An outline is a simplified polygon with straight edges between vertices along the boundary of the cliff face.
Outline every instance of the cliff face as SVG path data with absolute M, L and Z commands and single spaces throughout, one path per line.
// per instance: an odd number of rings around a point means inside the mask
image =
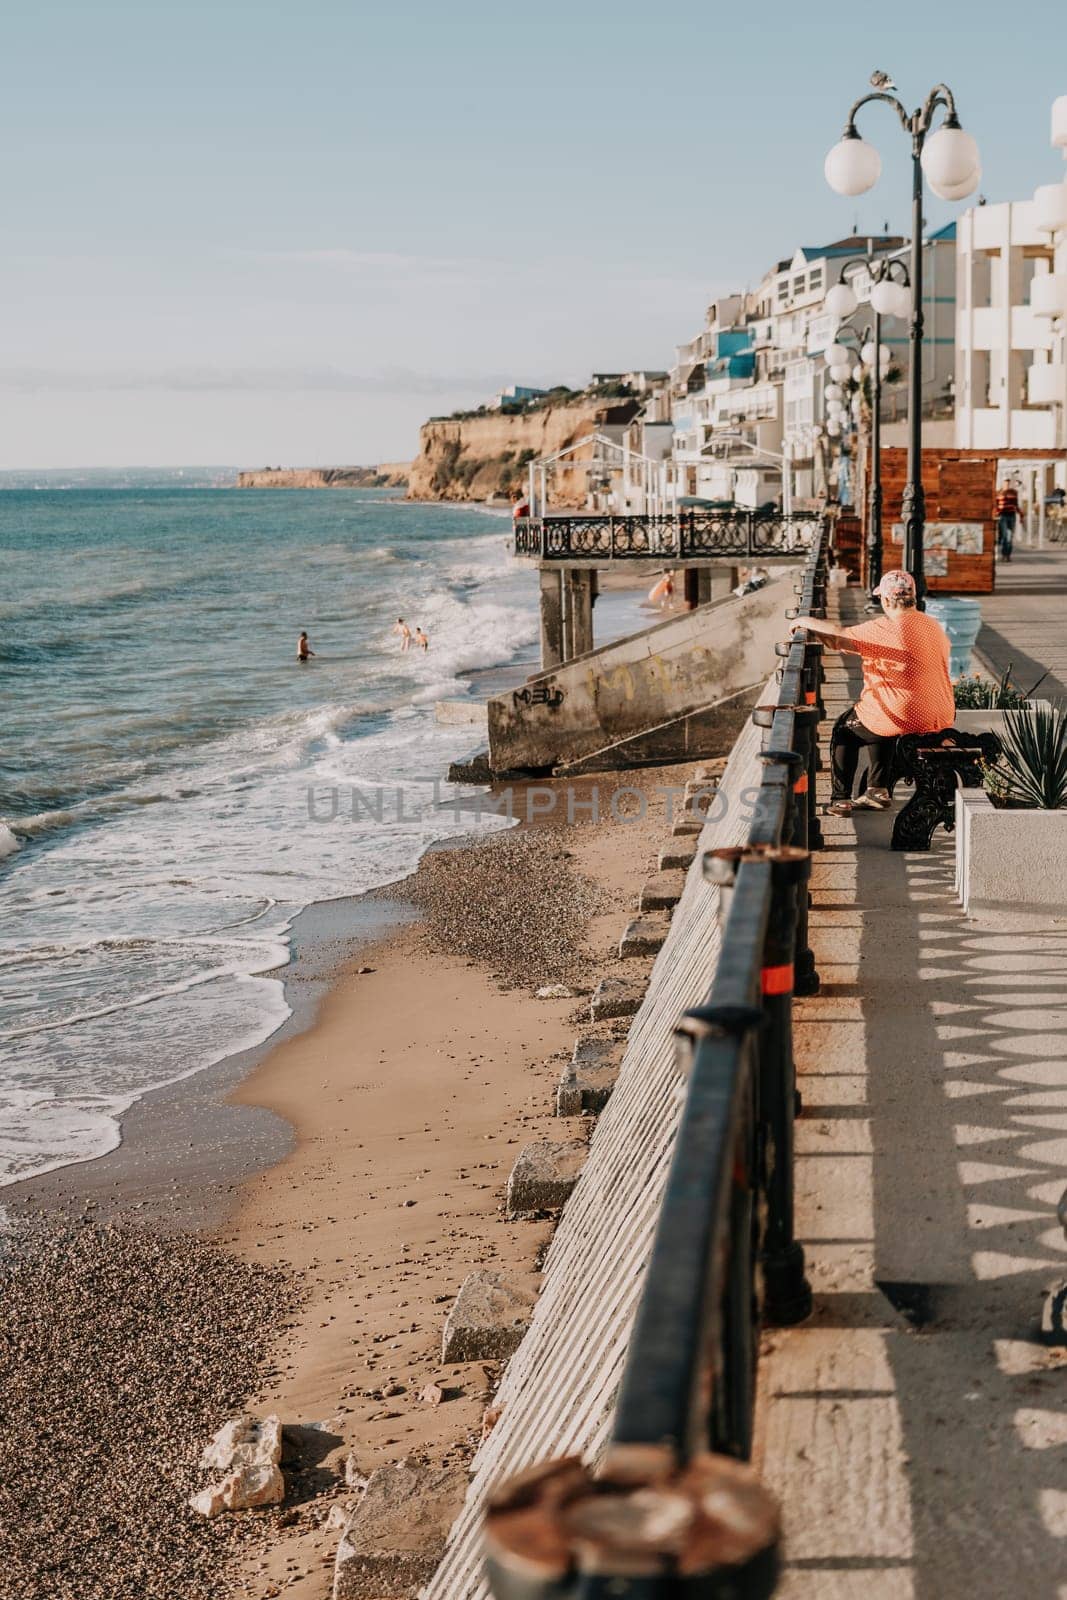
M 527 464 L 568 447 L 607 424 L 628 421 L 637 409 L 635 401 L 609 402 L 591 400 L 519 414 L 492 413 L 471 417 L 427 422 L 420 430 L 420 452 L 410 466 L 409 498 L 429 500 L 480 500 L 507 495 L 525 485 Z M 575 467 L 557 471 L 553 479 L 552 504 L 575 507 L 585 505 L 588 473 Z
M 383 463 L 375 466 L 299 469 L 268 468 L 239 472 L 237 482 L 237 488 L 330 488 L 407 487 L 410 463 Z

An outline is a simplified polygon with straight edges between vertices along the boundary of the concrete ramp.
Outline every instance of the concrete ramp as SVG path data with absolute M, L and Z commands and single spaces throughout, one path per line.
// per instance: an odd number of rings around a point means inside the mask
M 762 683 L 707 706 L 669 720 L 643 732 L 616 740 L 601 749 L 571 761 L 562 762 L 553 770 L 561 777 L 697 759 L 726 750 L 735 736 L 736 717 L 740 709 L 749 709 L 756 704 L 763 687 Z
M 732 596 L 671 618 L 528 680 L 521 688 L 494 697 L 489 703 L 490 766 L 494 772 L 574 770 L 583 759 L 598 756 L 599 769 L 649 761 L 682 760 L 705 751 L 692 748 L 699 723 L 689 725 L 686 719 L 707 714 L 719 704 L 762 681 L 776 641 L 786 634 L 785 610 L 794 602 L 794 569 L 784 569 L 763 588 L 743 598 Z

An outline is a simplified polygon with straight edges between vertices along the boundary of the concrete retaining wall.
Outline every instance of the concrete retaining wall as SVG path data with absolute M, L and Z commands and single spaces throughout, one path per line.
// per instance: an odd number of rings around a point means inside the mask
M 675 1072 L 673 1030 L 681 1013 L 707 993 L 718 960 L 717 889 L 702 881 L 701 851 L 744 841 L 751 816 L 742 796 L 760 784 L 759 735 L 750 723 L 733 750 L 716 799 L 642 1005 L 634 1019 L 616 1087 L 596 1127 L 585 1169 L 565 1208 L 546 1261 L 541 1291 L 529 1331 L 510 1363 L 495 1402 L 502 1408 L 500 1418 L 476 1457 L 470 1495 L 451 1536 L 446 1556 L 424 1593 L 425 1600 L 482 1600 L 489 1594 L 481 1573 L 481 1527 L 484 1496 L 497 1481 L 539 1460 L 573 1452 L 595 1462 L 605 1446 L 684 1095 L 684 1084 Z M 765 690 L 767 700 L 777 698 L 773 682 Z
M 793 601 L 794 568 L 779 569 L 766 587 L 740 599 L 732 596 L 667 620 L 531 679 L 523 689 L 496 696 L 489 703 L 490 761 L 493 771 L 553 768 L 717 702 L 765 679 L 776 641 L 786 633 L 784 611 Z M 542 703 L 531 703 L 535 695 L 544 697 Z

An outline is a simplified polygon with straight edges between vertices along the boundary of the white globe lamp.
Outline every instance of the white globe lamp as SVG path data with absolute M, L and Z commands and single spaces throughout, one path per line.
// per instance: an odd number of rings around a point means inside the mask
M 828 375 L 833 385 L 842 385 L 850 380 L 851 374 L 851 366 L 847 363 L 833 364 L 828 369 Z
M 848 347 L 840 343 L 835 342 L 825 350 L 824 357 L 829 366 L 847 365 L 849 361 L 850 353 Z
M 882 163 L 878 151 L 859 137 L 854 129 L 849 129 L 846 134 L 826 155 L 823 172 L 829 185 L 836 193 L 851 197 L 865 193 L 874 186 L 880 176 Z
M 829 402 L 840 402 L 843 397 L 843 390 L 837 383 L 831 383 L 824 388 L 824 398 Z
M 966 198 L 976 190 L 981 178 L 981 168 L 977 167 L 966 179 L 955 185 L 941 184 L 929 179 L 931 189 L 936 196 L 947 201 L 955 201 Z
M 896 283 L 892 285 L 894 300 L 894 308 L 890 314 L 904 320 L 910 318 L 912 310 L 912 296 L 911 289 L 909 284 Z
M 857 297 L 851 287 L 845 281 L 835 285 L 827 291 L 824 302 L 825 310 L 831 315 L 842 320 L 848 317 L 857 309 L 858 303 Z
M 980 172 L 980 160 L 977 144 L 973 137 L 958 126 L 945 124 L 926 140 L 921 154 L 921 166 L 936 194 L 969 183 L 968 194 L 977 183 Z
M 833 438 L 839 437 L 842 432 L 842 423 L 835 417 L 831 417 L 826 424 L 826 431 L 829 436 Z
M 885 316 L 896 315 L 894 308 L 896 300 L 895 291 L 897 286 L 888 279 L 875 283 L 872 287 L 869 298 L 872 309 L 880 315 Z

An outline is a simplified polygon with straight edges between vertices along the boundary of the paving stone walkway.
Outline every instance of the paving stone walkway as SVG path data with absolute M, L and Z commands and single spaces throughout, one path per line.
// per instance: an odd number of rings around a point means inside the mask
M 929 854 L 890 852 L 891 814 L 824 819 L 826 848 L 814 857 L 812 932 L 823 990 L 797 1005 L 796 1037 L 804 1113 L 798 1124 L 798 1230 L 808 1255 L 817 1308 L 809 1324 L 768 1334 L 762 1368 L 758 1455 L 764 1476 L 783 1501 L 787 1539 L 786 1600 L 1002 1600 L 1015 1595 L 1067 1600 L 1067 1353 L 1048 1350 L 1036 1338 L 1046 1286 L 1067 1277 L 1067 1251 L 1054 1209 L 1067 1184 L 1067 919 L 1021 930 L 1006 915 L 980 923 L 965 919 L 953 893 L 953 840 L 940 832 Z M 1020 675 L 1049 661 L 1067 677 L 1067 632 L 1060 617 L 1067 588 L 1067 554 L 1023 551 L 987 613 L 986 648 L 1006 646 Z M 827 712 L 832 721 L 859 687 L 856 659 L 828 656 Z M 843 597 L 848 621 L 859 600 L 851 590 Z
M 1067 700 L 1067 546 L 1049 545 L 1044 549 L 1017 547 L 1011 563 L 998 565 L 996 593 L 981 597 L 983 626 L 978 639 L 979 652 L 997 675 L 1010 668 L 1014 682 L 1027 690 L 1047 672 L 1039 692 L 1042 697 Z

